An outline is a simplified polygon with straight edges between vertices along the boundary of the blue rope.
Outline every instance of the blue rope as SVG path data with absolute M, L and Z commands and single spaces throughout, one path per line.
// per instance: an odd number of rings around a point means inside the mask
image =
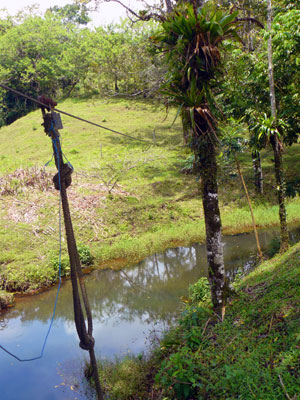
M 0 348 L 5 352 L 17 360 L 21 362 L 25 362 L 34 361 L 42 358 L 44 353 L 48 338 L 54 321 L 56 310 L 58 299 L 59 292 L 61 287 L 61 265 L 62 243 L 61 217 L 61 203 L 62 205 L 61 191 L 60 168 L 58 151 L 56 142 L 60 140 L 55 136 L 52 140 L 54 149 L 57 156 L 58 164 L 58 175 L 60 195 L 59 202 L 59 282 L 56 294 L 56 296 L 52 316 L 50 324 L 44 340 L 41 352 L 39 356 L 27 359 L 22 359 L 17 356 L 11 352 L 1 345 L 0 344 Z M 53 130 L 53 126 L 51 124 L 51 130 Z
M 65 158 L 69 166 L 72 170 L 73 172 L 74 170 L 74 168 L 70 161 L 68 159 L 66 155 L 62 152 L 63 157 Z M 44 170 L 46 166 L 47 167 L 52 161 L 54 157 L 54 153 L 53 152 L 51 159 L 46 163 L 45 163 L 44 168 Z
M 74 171 L 74 167 L 73 166 L 64 153 L 62 152 L 63 157 L 65 158 L 69 166 L 72 170 L 73 171 Z
M 52 161 L 54 156 L 54 154 L 52 154 L 52 156 L 50 160 L 46 163 L 45 162 L 44 168 L 48 166 Z

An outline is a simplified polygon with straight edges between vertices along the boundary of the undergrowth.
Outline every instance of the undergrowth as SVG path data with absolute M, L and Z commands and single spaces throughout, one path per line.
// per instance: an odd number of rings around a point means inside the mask
M 13 304 L 14 300 L 14 298 L 12 294 L 7 292 L 3 290 L 0 290 L 0 311 L 7 308 L 9 306 Z
M 108 395 L 110 400 L 125 400 L 129 399 L 133 400 L 146 399 L 150 400 L 153 398 L 150 394 L 152 389 L 153 381 L 151 378 L 151 363 L 144 359 L 143 355 L 133 356 L 134 355 L 127 356 L 123 359 L 116 359 L 112 361 L 107 360 L 103 360 L 98 363 L 99 369 L 99 374 L 104 391 Z
M 169 331 L 162 341 L 155 354 L 157 367 L 156 383 L 163 391 L 164 399 L 243 399 L 247 400 L 262 399 L 271 400 L 298 399 L 300 395 L 300 308 L 299 304 L 300 282 L 300 243 L 282 256 L 278 256 L 264 263 L 253 272 L 236 284 L 236 291 L 227 307 L 224 323 L 220 322 L 212 312 L 209 301 L 197 303 L 195 294 L 196 286 L 192 290 L 194 301 L 187 305 L 178 322 L 177 326 Z M 202 298 L 203 284 L 200 284 L 200 298 Z

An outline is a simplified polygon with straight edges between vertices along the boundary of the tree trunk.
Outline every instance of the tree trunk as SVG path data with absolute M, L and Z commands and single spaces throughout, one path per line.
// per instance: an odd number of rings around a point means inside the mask
M 117 76 L 115 74 L 115 79 L 114 84 L 115 92 L 118 93 L 119 93 L 118 80 Z
M 280 143 L 278 138 L 276 134 L 271 136 L 270 141 L 273 149 L 274 155 L 274 164 L 276 181 L 276 185 L 279 207 L 280 230 L 281 234 L 281 244 L 280 249 L 283 253 L 289 246 L 289 242 L 286 217 L 285 196 L 282 161 L 281 148 Z M 269 81 L 270 91 L 271 113 L 276 123 L 277 114 L 276 109 L 276 103 L 275 90 L 273 70 L 272 51 L 272 36 L 270 35 L 268 42 L 268 61 Z M 270 33 L 272 22 L 272 1 L 268 0 L 268 30 Z
M 287 250 L 289 246 L 289 238 L 288 233 L 286 216 L 285 199 L 285 189 L 283 173 L 282 152 L 280 143 L 277 135 L 272 135 L 270 139 L 271 144 L 273 149 L 274 157 L 274 165 L 276 181 L 276 187 L 278 199 L 279 208 L 280 228 L 280 234 L 281 240 L 280 251 L 283 252 Z
M 261 195 L 263 194 L 263 173 L 261 163 L 260 153 L 257 151 L 253 151 L 252 154 L 252 162 L 254 173 L 254 180 L 256 194 L 257 193 Z
M 250 19 L 251 15 L 250 4 L 249 6 L 247 15 L 248 21 L 248 48 L 249 52 L 253 52 L 254 48 L 253 43 L 253 38 L 251 32 L 251 28 L 252 28 Z
M 78 82 L 78 80 L 75 80 L 69 89 L 66 95 L 66 99 L 67 98 L 71 95 L 71 93 L 74 89 L 76 86 Z
M 268 65 L 269 83 L 270 95 L 271 109 L 271 113 L 272 117 L 276 120 L 277 113 L 276 110 L 276 104 L 275 89 L 274 80 L 273 69 L 272 48 L 272 37 L 270 33 L 270 36 L 268 40 Z M 268 28 L 268 31 L 271 32 L 272 24 L 272 4 L 271 0 L 268 0 L 268 20 L 267 24 Z
M 165 0 L 166 9 L 167 13 L 171 13 L 173 9 L 173 6 L 171 0 Z
M 202 198 L 206 230 L 206 246 L 212 302 L 215 312 L 221 317 L 223 317 L 225 306 L 225 273 L 223 251 L 223 246 L 221 228 L 221 221 L 218 200 L 217 168 L 216 157 L 216 150 L 215 145 L 212 141 L 209 134 L 203 135 L 203 130 L 201 135 L 199 131 L 193 147 L 195 152 L 195 157 L 201 178 L 202 188 Z M 200 124 L 196 123 L 196 131 Z

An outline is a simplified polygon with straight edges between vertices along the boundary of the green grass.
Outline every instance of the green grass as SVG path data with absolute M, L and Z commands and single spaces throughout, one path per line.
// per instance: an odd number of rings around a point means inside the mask
M 99 375 L 104 392 L 109 393 L 109 397 L 111 400 L 134 399 L 148 399 L 149 391 L 153 382 L 147 379 L 147 375 L 151 369 L 151 362 L 146 362 L 143 355 L 134 356 L 128 355 L 121 360 L 117 359 L 113 361 L 101 360 L 98 364 Z
M 164 107 L 147 101 L 127 100 L 77 100 L 65 100 L 58 107 L 68 112 L 96 122 L 108 127 L 153 142 L 154 133 L 158 146 L 146 145 L 111 133 L 62 115 L 64 128 L 61 132 L 63 150 L 75 169 L 72 186 L 68 190 L 70 204 L 77 241 L 88 246 L 94 258 L 95 266 L 118 268 L 141 259 L 150 254 L 167 248 L 204 240 L 205 234 L 202 205 L 196 176 L 180 173 L 191 152 L 183 145 L 180 120 L 171 126 L 176 112 L 171 110 L 166 119 Z M 55 170 L 53 163 L 43 171 L 44 164 L 52 158 L 51 140 L 43 133 L 41 112 L 37 110 L 9 126 L 0 129 L 1 150 L 0 161 L 0 288 L 11 292 L 36 290 L 52 284 L 56 279 L 56 271 L 50 259 L 58 247 L 58 193 L 53 189 L 52 180 Z M 230 234 L 251 230 L 251 218 L 238 177 L 228 177 L 228 167 L 221 165 L 219 177 L 220 187 L 220 202 L 224 234 Z M 254 212 L 259 226 L 279 225 L 271 158 L 272 154 L 266 151 L 263 155 L 265 178 L 265 197 L 255 197 L 252 176 L 251 158 L 245 153 L 241 159 L 244 173 L 254 205 Z M 286 151 L 285 160 L 289 178 L 297 178 L 298 152 L 299 144 Z M 300 207 L 299 198 L 289 200 L 287 206 L 289 223 L 300 221 Z M 118 182 L 114 187 L 108 182 L 114 175 Z M 66 246 L 63 242 L 63 252 L 66 257 Z
M 2 309 L 6 309 L 8 306 L 13 305 L 14 301 L 14 297 L 13 294 L 7 292 L 2 290 L 0 290 L 0 312 Z
M 163 399 L 242 399 L 249 400 L 264 399 L 269 400 L 300 399 L 300 308 L 299 304 L 300 284 L 300 244 L 297 244 L 282 256 L 278 256 L 262 264 L 254 271 L 236 284 L 236 293 L 231 296 L 223 324 L 219 322 L 211 310 L 209 303 L 193 303 L 188 305 L 178 321 L 178 326 L 167 333 L 154 357 L 157 367 L 156 385 L 162 390 Z

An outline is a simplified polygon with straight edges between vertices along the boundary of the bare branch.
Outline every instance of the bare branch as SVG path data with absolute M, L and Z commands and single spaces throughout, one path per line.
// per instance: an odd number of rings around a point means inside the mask
M 246 17 L 244 18 L 236 18 L 235 22 L 245 21 L 249 21 L 254 23 L 261 27 L 263 29 L 264 29 L 264 25 L 259 21 L 255 18 L 251 17 Z
M 108 3 L 111 2 L 115 2 L 119 4 L 124 8 L 131 14 L 138 18 L 138 19 L 142 19 L 141 18 L 137 13 L 122 2 L 119 0 L 106 0 L 104 1 Z
M 282 387 L 285 395 L 288 400 L 296 400 L 296 396 L 292 398 L 289 395 L 286 389 L 281 376 L 282 375 L 278 374 L 279 380 Z
M 146 10 L 142 11 L 138 13 L 136 12 L 121 1 L 119 0 L 103 0 L 108 3 L 110 2 L 114 2 L 119 4 L 124 8 L 126 9 L 127 13 L 131 14 L 137 18 L 137 21 L 131 20 L 134 23 L 138 21 L 148 21 L 152 19 L 163 22 L 165 20 L 165 16 L 154 12 L 150 12 Z

